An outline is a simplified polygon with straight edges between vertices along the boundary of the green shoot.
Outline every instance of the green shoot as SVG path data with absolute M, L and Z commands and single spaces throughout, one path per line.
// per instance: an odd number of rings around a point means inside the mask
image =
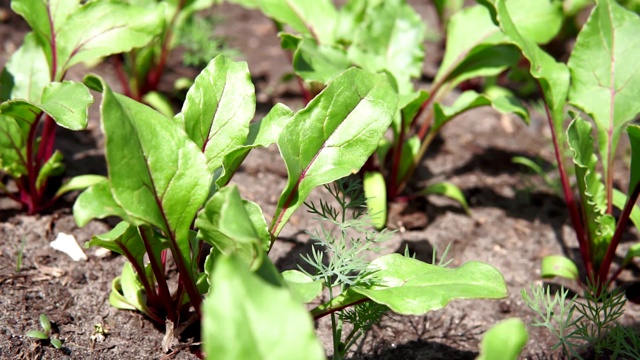
M 51 338 L 51 323 L 48 317 L 44 314 L 40 314 L 39 319 L 42 331 L 36 330 L 32 330 L 27 332 L 26 336 L 39 340 L 48 341 L 54 348 L 59 349 L 62 347 L 62 343 L 60 339 L 56 338 Z

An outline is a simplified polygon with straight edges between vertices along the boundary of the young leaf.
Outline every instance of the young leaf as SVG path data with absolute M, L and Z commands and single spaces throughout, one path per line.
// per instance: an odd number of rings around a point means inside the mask
M 285 281 L 293 293 L 304 303 L 310 302 L 320 295 L 323 288 L 323 284 L 321 280 L 314 281 L 312 278 L 300 271 L 296 270 L 288 270 L 283 272 L 282 271 L 282 276 Z
M 48 334 L 51 330 L 51 324 L 49 318 L 44 314 L 40 314 L 39 319 L 41 326 L 44 332 Z
M 222 175 L 216 180 L 216 185 L 220 188 L 227 184 L 233 175 L 247 156 L 251 149 L 258 147 L 266 147 L 276 142 L 279 135 L 286 124 L 293 116 L 293 112 L 285 105 L 277 103 L 266 116 L 259 121 L 250 125 L 248 135 L 245 144 L 226 153 L 222 161 L 223 171 Z
M 355 68 L 346 71 L 335 79 L 285 126 L 278 140 L 278 145 L 286 165 L 289 176 L 287 185 L 280 197 L 270 230 L 273 235 L 277 235 L 293 212 L 301 205 L 314 187 L 328 183 L 358 171 L 375 149 L 397 110 L 398 97 L 389 83 L 385 75 L 375 75 Z
M 35 103 L 40 103 L 43 90 L 51 81 L 51 76 L 45 53 L 42 47 L 38 42 L 34 33 L 28 33 L 24 38 L 22 46 L 13 54 L 7 63 L 4 70 L 8 76 L 7 80 L 3 79 L 1 86 L 3 94 L 7 94 L 9 98 L 0 100 L 17 99 L 21 99 Z
M 457 268 L 447 268 L 421 262 L 417 260 L 397 254 L 391 254 L 378 258 L 371 262 L 367 270 L 370 274 L 351 287 L 344 293 L 328 303 L 320 306 L 311 312 L 316 315 L 331 309 L 341 308 L 363 299 L 368 298 L 377 303 L 388 306 L 394 312 L 405 315 L 422 315 L 430 311 L 440 309 L 447 305 L 451 301 L 457 299 L 473 299 L 478 298 L 497 299 L 507 297 L 508 291 L 504 279 L 498 270 L 491 266 L 480 262 L 469 262 Z
M 206 156 L 208 169 L 212 173 L 222 165 L 223 158 L 231 149 L 244 144 L 249 130 L 249 123 L 254 116 L 255 108 L 255 90 L 250 78 L 249 71 L 246 62 L 235 62 L 220 54 L 210 62 L 207 66 L 196 78 L 194 83 L 189 90 L 181 112 L 176 117 L 182 124 L 189 137 Z
M 640 86 L 640 75 L 635 66 L 640 55 L 640 39 L 637 35 L 640 31 L 640 19 L 637 14 L 625 9 L 613 0 L 599 0 L 589 19 L 578 36 L 575 46 L 568 63 L 572 77 L 569 99 L 572 103 L 590 115 L 597 125 L 599 149 L 603 163 L 603 169 L 607 177 L 607 185 L 613 180 L 611 166 L 620 135 L 626 124 L 640 112 L 640 104 L 637 100 L 637 90 Z
M 0 169 L 6 172 L 14 178 L 18 178 L 23 175 L 27 174 L 27 165 L 26 146 L 29 129 L 28 124 L 20 123 L 12 117 L 5 116 L 0 113 Z
M 528 339 L 528 334 L 524 323 L 519 318 L 512 318 L 502 321 L 494 326 L 484 334 L 480 347 L 481 353 L 475 360 L 516 360 L 524 347 Z
M 128 220 L 128 216 L 122 207 L 118 204 L 114 198 L 109 183 L 105 177 L 104 180 L 95 184 L 82 192 L 76 200 L 73 207 L 74 220 L 79 227 L 83 227 L 93 219 L 103 219 L 110 216 L 116 216 L 128 222 L 133 222 Z
M 458 202 L 463 208 L 467 214 L 471 214 L 469 208 L 463 193 L 457 186 L 451 183 L 445 182 L 440 182 L 427 186 L 426 188 L 419 192 L 419 194 L 424 195 L 440 195 L 445 196 L 449 198 Z
M 196 221 L 196 226 L 199 230 L 198 238 L 214 246 L 217 251 L 226 255 L 234 254 L 248 265 L 252 266 L 260 253 L 259 247 L 268 252 L 271 240 L 266 228 L 266 223 L 258 207 L 258 212 L 252 210 L 254 217 L 250 216 L 248 209 L 256 204 L 243 201 L 235 185 L 224 187 L 213 195 L 205 205 L 204 210 L 199 215 Z
M 306 82 L 318 82 L 322 84 L 326 84 L 332 79 L 339 74 L 350 67 L 351 62 L 347 57 L 346 52 L 340 48 L 330 45 L 318 44 L 314 39 L 306 38 L 302 38 L 298 43 L 293 56 L 292 63 L 295 73 L 299 76 Z
M 385 179 L 380 172 L 365 172 L 363 179 L 363 188 L 366 199 L 368 214 L 370 214 L 372 223 L 376 229 L 381 230 L 386 226 L 387 218 L 387 196 Z
M 56 193 L 54 197 L 57 198 L 70 191 L 83 190 L 103 181 L 107 179 L 103 176 L 97 175 L 80 175 L 72 178 L 61 186 Z
M 61 153 L 56 150 L 52 155 L 42 166 L 36 180 L 36 188 L 38 191 L 42 191 L 46 181 L 49 177 L 61 175 L 64 171 L 63 157 Z
M 541 270 L 541 276 L 544 278 L 551 278 L 557 276 L 567 278 L 573 280 L 578 280 L 579 274 L 577 267 L 573 261 L 563 256 L 553 255 L 551 256 L 547 256 L 542 259 Z
M 35 330 L 31 330 L 26 333 L 26 336 L 37 339 L 45 340 L 49 339 L 49 336 L 41 331 Z
M 580 118 L 576 118 L 568 127 L 567 134 L 570 149 L 574 152 L 573 160 L 575 165 L 576 178 L 582 203 L 585 224 L 589 233 L 589 237 L 593 243 L 593 259 L 599 259 L 601 254 L 599 254 L 601 250 L 599 244 L 606 248 L 613 234 L 613 230 L 609 229 L 612 221 L 615 228 L 615 222 L 610 215 L 605 215 L 607 206 L 606 200 L 605 187 L 596 171 L 597 157 L 594 153 L 594 147 L 592 135 L 592 127 L 589 122 Z
M 403 0 L 388 0 L 374 4 L 369 3 L 363 23 L 358 26 L 348 51 L 349 58 L 355 64 L 362 68 L 371 72 L 379 72 L 385 70 L 391 73 L 397 81 L 400 94 L 410 93 L 413 89 L 411 79 L 421 76 L 424 54 L 423 44 L 425 31 L 424 23 L 417 12 Z
M 322 347 L 314 335 L 313 324 L 308 313 L 294 294 L 284 284 L 266 280 L 251 272 L 243 261 L 234 256 L 222 256 L 217 261 L 209 283 L 215 284 L 203 305 L 202 340 L 206 354 L 223 359 L 244 359 L 248 360 L 271 359 L 294 359 L 316 360 L 325 359 Z M 269 259 L 265 257 L 264 262 L 270 263 Z

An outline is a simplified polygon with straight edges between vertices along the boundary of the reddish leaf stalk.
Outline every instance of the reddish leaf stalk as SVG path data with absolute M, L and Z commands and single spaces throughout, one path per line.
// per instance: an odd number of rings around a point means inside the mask
M 140 226 L 139 225 L 138 229 L 142 239 L 149 258 L 149 262 L 156 279 L 158 285 L 159 295 L 162 302 L 166 310 L 169 320 L 175 324 L 177 321 L 177 312 L 171 300 L 171 295 L 167 283 L 164 270 L 158 263 L 153 251 L 153 248 L 149 240 L 148 232 L 150 229 Z M 146 272 L 139 276 L 146 276 Z
M 161 317 L 156 314 L 156 309 L 160 307 L 160 302 L 157 295 L 155 288 L 151 286 L 144 270 L 140 265 L 135 258 L 125 246 L 119 244 L 120 248 L 122 249 L 125 256 L 134 268 L 144 287 L 149 301 L 153 306 L 149 309 L 154 312 L 148 315 L 155 321 L 160 324 L 164 323 L 164 321 Z
M 323 317 L 344 309 L 359 304 L 363 303 L 367 301 L 370 301 L 370 299 L 365 297 L 365 298 L 358 300 L 348 304 L 342 305 L 343 306 L 333 308 L 333 307 L 326 309 L 318 313 L 313 313 L 312 311 L 313 320 L 317 320 Z
M 400 164 L 402 152 L 404 144 L 405 132 L 404 118 L 401 117 L 400 127 L 400 131 L 393 150 L 393 157 L 389 183 L 389 189 L 388 198 L 394 199 L 398 194 L 399 187 L 397 183 L 398 179 L 399 164 Z
M 606 283 L 603 279 L 606 279 L 615 255 L 615 253 L 620 242 L 625 228 L 631 213 L 640 194 L 640 184 L 637 184 L 630 195 L 617 224 L 616 229 L 609 245 L 604 259 L 600 266 L 598 276 L 599 283 Z M 615 280 L 623 268 L 621 267 L 610 280 Z
M 584 263 L 588 277 L 593 281 L 594 271 L 593 266 L 593 262 L 591 258 L 590 244 L 586 236 L 584 227 L 580 215 L 577 204 L 575 201 L 568 177 L 564 165 L 559 143 L 548 104 L 545 102 L 545 109 L 552 137 L 552 141 L 554 146 L 554 153 L 558 166 L 558 170 L 560 174 L 563 192 L 573 227 L 575 231 L 579 246 L 580 253 Z
M 122 86 L 124 95 L 130 98 L 135 99 L 129 82 L 124 68 L 121 55 L 114 55 L 112 59 L 117 77 Z

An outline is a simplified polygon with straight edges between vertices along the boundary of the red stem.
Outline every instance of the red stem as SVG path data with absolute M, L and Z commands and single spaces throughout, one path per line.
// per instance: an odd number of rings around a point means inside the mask
M 393 150 L 393 155 L 392 166 L 390 175 L 389 186 L 388 199 L 394 199 L 398 194 L 397 178 L 398 176 L 399 166 L 404 143 L 405 131 L 404 118 L 401 117 L 401 125 L 400 131 Z
M 604 259 L 600 266 L 598 276 L 600 283 L 605 283 L 602 279 L 606 279 L 609 270 L 615 256 L 615 253 L 620 242 L 625 228 L 631 213 L 640 194 L 640 184 L 635 186 L 635 187 L 626 204 L 620 217 L 613 236 L 609 245 Z M 619 274 L 622 268 L 620 268 L 610 280 L 615 280 Z
M 171 295 L 166 280 L 164 269 L 161 268 L 157 261 L 147 234 L 150 230 L 147 228 L 139 226 L 138 229 L 142 239 L 149 258 L 149 262 L 156 279 L 158 286 L 160 300 L 161 300 L 166 310 L 169 320 L 175 324 L 177 321 L 177 315 L 175 307 L 171 300 Z M 146 272 L 141 275 L 146 277 Z
M 117 77 L 122 86 L 124 95 L 135 100 L 133 94 L 129 81 L 126 74 L 122 60 L 122 55 L 114 55 L 112 59 Z
M 585 230 L 580 217 L 578 207 L 575 201 L 568 177 L 564 167 L 562 155 L 560 152 L 560 147 L 548 104 L 545 103 L 545 109 L 552 137 L 554 148 L 554 152 L 560 175 L 563 192 L 569 213 L 573 228 L 574 228 L 579 244 L 579 249 L 589 277 L 592 281 L 594 276 L 593 261 L 590 255 L 590 244 L 586 237 Z

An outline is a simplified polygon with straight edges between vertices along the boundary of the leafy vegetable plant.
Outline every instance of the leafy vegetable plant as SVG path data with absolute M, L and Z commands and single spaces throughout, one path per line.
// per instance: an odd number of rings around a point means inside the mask
M 179 44 L 186 44 L 190 47 L 201 46 L 200 50 L 209 50 L 207 56 L 211 53 L 210 49 L 202 48 L 204 44 L 200 38 L 209 39 L 214 23 L 201 21 L 201 19 L 195 17 L 196 12 L 209 8 L 218 1 L 214 0 L 126 0 L 126 2 L 146 8 L 152 18 L 154 25 L 158 30 L 152 40 L 144 45 L 129 50 L 111 58 L 124 91 L 124 94 L 138 101 L 143 101 L 169 116 L 174 114 L 169 101 L 161 94 L 157 90 L 166 69 L 166 63 L 173 49 Z M 189 51 L 186 60 L 194 60 L 194 55 Z M 213 56 L 206 58 L 204 64 L 197 64 L 204 67 Z M 216 45 L 209 41 L 207 45 Z M 204 58 L 199 56 L 198 60 Z
M 157 323 L 166 324 L 167 340 L 179 335 L 188 316 L 199 321 L 202 310 L 209 313 L 203 325 L 210 344 L 222 358 L 263 358 L 264 351 L 274 354 L 292 354 L 298 349 L 305 359 L 317 358 L 323 353 L 313 335 L 311 319 L 298 296 L 291 292 L 288 285 L 266 255 L 294 211 L 302 205 L 312 189 L 357 172 L 371 154 L 391 122 L 396 111 L 398 97 L 387 76 L 373 74 L 357 69 L 349 69 L 337 76 L 303 109 L 295 113 L 282 105 L 276 105 L 262 120 L 250 125 L 255 109 L 255 94 L 246 65 L 219 55 L 203 70 L 189 90 L 181 112 L 173 118 L 169 118 L 134 100 L 115 93 L 98 76 L 88 76 L 83 83 L 102 94 L 101 117 L 109 176 L 81 193 L 74 206 L 74 216 L 81 227 L 92 219 L 116 216 L 123 220 L 111 232 L 93 237 L 88 245 L 101 246 L 124 255 L 128 259 L 121 276 L 113 281 L 110 303 L 116 307 L 142 311 Z M 315 317 L 327 315 L 353 304 L 372 300 L 400 313 L 422 313 L 443 306 L 453 298 L 506 296 L 504 280 L 497 270 L 482 263 L 469 263 L 458 269 L 435 269 L 416 260 L 390 255 L 372 262 L 367 272 L 375 275 L 361 280 L 312 312 Z M 228 184 L 250 149 L 275 143 L 279 149 L 290 176 L 268 226 L 258 204 L 242 199 L 236 187 Z M 179 274 L 177 289 L 171 292 L 167 272 L 172 260 Z M 266 320 L 286 323 L 290 327 L 281 333 L 265 331 Z M 266 335 L 259 338 L 241 336 L 250 328 Z M 296 282 L 305 282 L 303 273 L 293 273 Z M 205 293 L 209 299 L 203 308 L 202 297 Z M 397 299 L 416 298 L 411 304 Z M 451 282 L 466 285 L 451 288 Z M 432 294 L 418 289 L 434 289 Z M 296 342 L 286 341 L 295 336 Z
M 364 166 L 363 180 L 371 213 L 383 214 L 375 223 L 378 228 L 385 227 L 387 200 L 432 194 L 444 195 L 459 201 L 467 211 L 466 201 L 460 189 L 450 183 L 440 183 L 412 192 L 405 191 L 413 174 L 438 133 L 450 120 L 472 108 L 490 106 L 503 113 L 514 113 L 528 122 L 528 111 L 507 89 L 496 85 L 494 77 L 517 64 L 520 58 L 519 52 L 491 20 L 487 8 L 477 5 L 461 9 L 458 1 L 436 1 L 435 5 L 446 24 L 446 50 L 438 71 L 431 84 L 425 89 L 416 88 L 412 82 L 420 77 L 425 51 L 423 47 L 425 28 L 419 15 L 403 0 L 382 1 L 372 0 L 352 0 L 337 9 L 330 0 L 302 1 L 230 0 L 241 5 L 259 9 L 278 23 L 287 25 L 297 33 L 280 33 L 282 47 L 292 52 L 291 59 L 294 71 L 304 83 L 308 98 L 344 69 L 354 65 L 371 72 L 384 71 L 391 77 L 400 96 L 399 105 L 390 127 L 392 136 L 381 141 L 375 154 Z M 562 22 L 562 9 L 559 2 L 518 0 L 509 2 L 509 8 L 517 18 L 518 29 L 530 35 L 538 43 L 545 43 L 552 39 L 559 30 Z M 446 104 L 445 98 L 459 85 L 475 78 L 488 78 L 483 91 L 464 90 L 452 104 Z
M 88 107 L 94 100 L 84 84 L 63 81 L 67 70 L 75 64 L 96 59 L 146 44 L 160 30 L 150 18 L 155 15 L 142 8 L 114 1 L 93 1 L 82 4 L 76 0 L 12 0 L 11 8 L 23 17 L 33 30 L 25 36 L 23 44 L 13 55 L 7 64 L 0 80 L 0 171 L 14 179 L 18 192 L 13 191 L 6 183 L 0 181 L 0 191 L 21 204 L 28 213 L 35 213 L 47 208 L 65 192 L 84 188 L 95 183 L 98 179 L 93 176 L 82 176 L 74 178 L 57 189 L 49 185 L 48 178 L 62 174 L 64 170 L 62 153 L 54 150 L 56 124 L 71 130 L 80 130 L 86 128 Z
M 42 331 L 38 330 L 32 330 L 25 334 L 29 337 L 40 340 L 49 342 L 54 348 L 59 349 L 62 347 L 62 343 L 60 339 L 51 336 L 51 323 L 48 317 L 44 314 L 40 314 L 39 319 Z
M 637 162 L 640 158 L 640 127 L 628 124 L 640 111 L 640 104 L 633 97 L 640 85 L 640 73 L 636 72 L 634 50 L 638 44 L 636 35 L 640 27 L 638 15 L 625 9 L 612 0 L 599 1 L 579 34 L 574 48 L 567 64 L 557 62 L 517 28 L 510 10 L 503 0 L 484 1 L 508 41 L 517 46 L 530 63 L 531 74 L 538 82 L 543 93 L 564 195 L 573 227 L 576 233 L 587 280 L 602 287 L 615 279 L 636 254 L 636 247 L 632 247 L 614 274 L 610 270 L 619 244 L 629 219 L 639 226 L 640 222 L 635 204 L 640 192 L 640 174 Z M 632 152 L 628 190 L 626 195 L 614 187 L 614 156 L 620 137 L 625 128 L 630 139 Z M 574 262 L 566 257 L 554 256 L 543 259 L 542 272 L 544 277 L 561 276 L 583 281 Z M 565 147 L 570 149 L 575 170 L 578 198 L 575 197 L 564 161 Z M 564 133 L 565 108 L 569 105 L 582 112 L 573 114 L 573 119 Z M 614 206 L 623 211 L 616 220 L 613 211 Z M 597 136 L 593 138 L 593 122 Z M 597 151 L 593 150 L 597 138 Z M 584 120 L 588 116 L 592 121 Z

